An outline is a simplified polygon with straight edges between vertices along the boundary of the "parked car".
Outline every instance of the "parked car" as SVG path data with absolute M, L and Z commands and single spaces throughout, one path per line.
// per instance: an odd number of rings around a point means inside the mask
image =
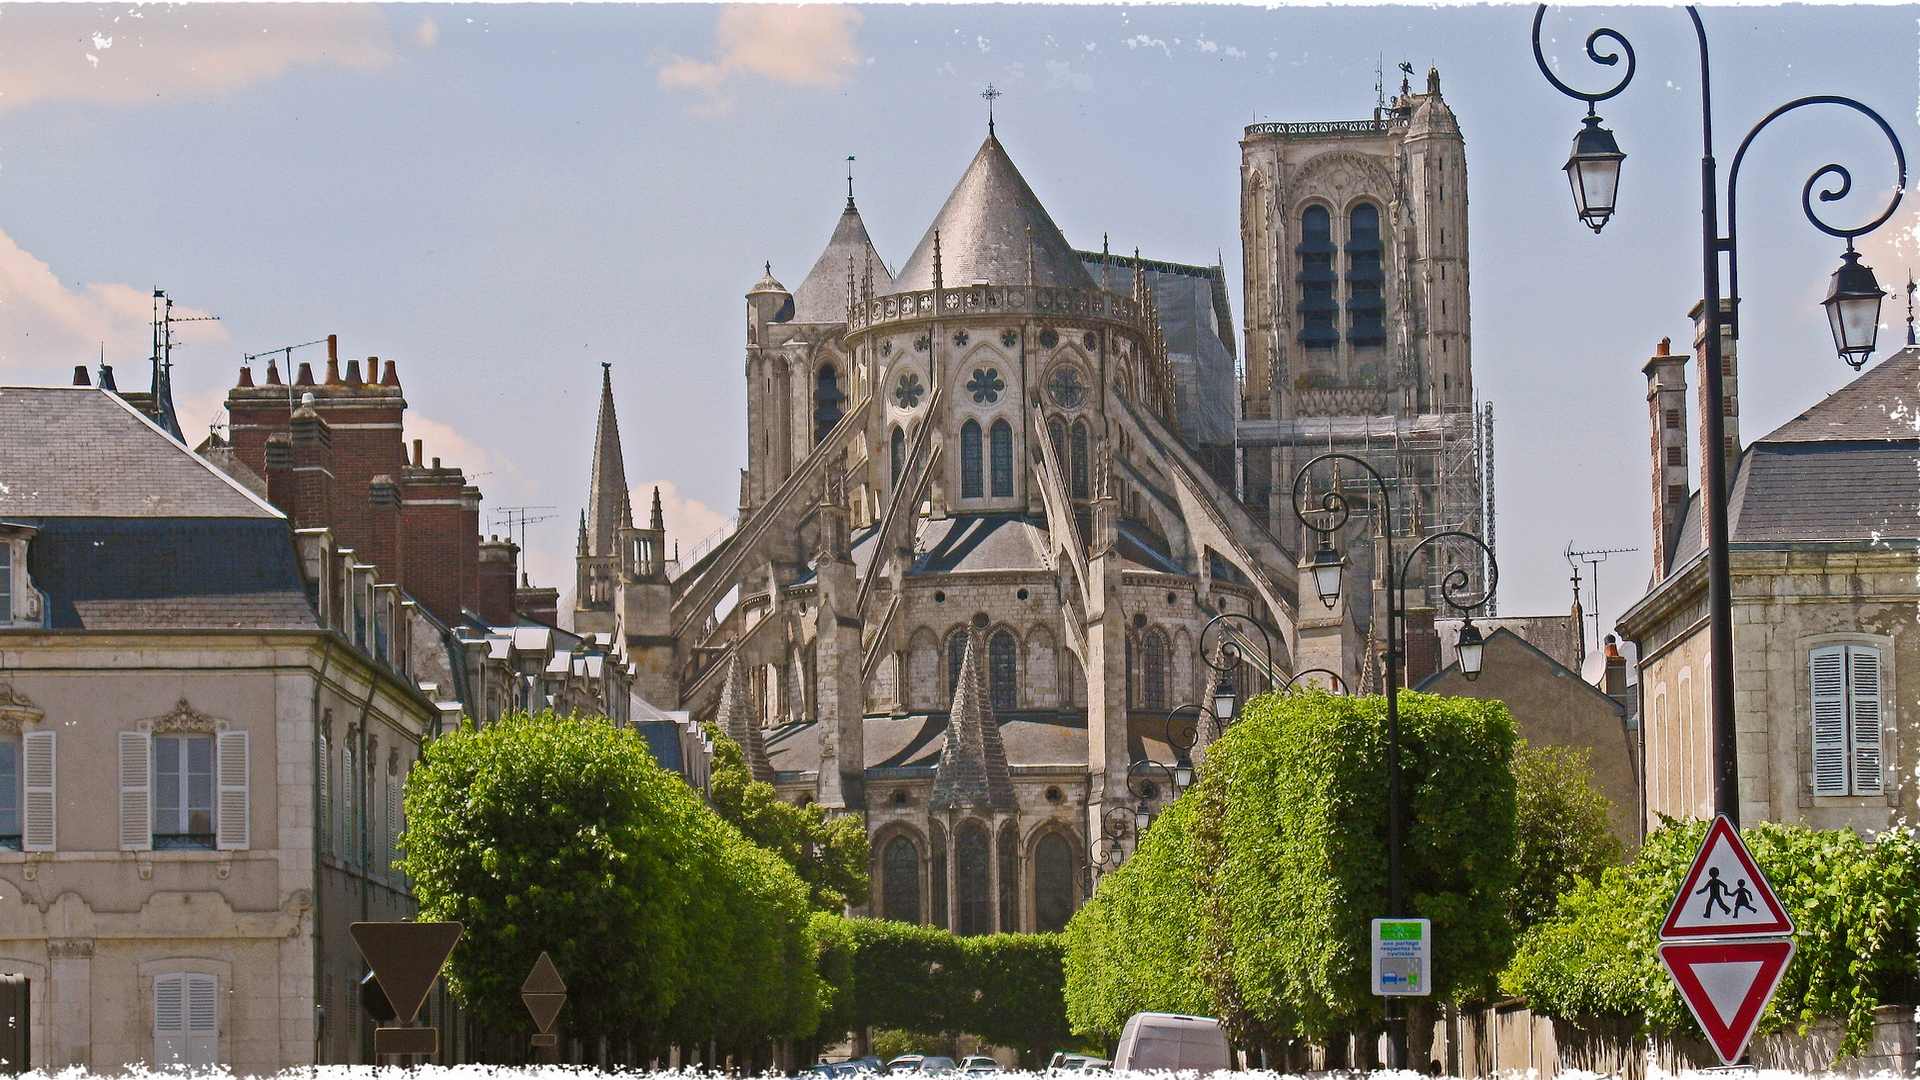
M 916 1054 L 909 1054 L 895 1057 L 886 1063 L 885 1071 L 889 1074 L 898 1074 L 915 1072 L 919 1071 L 925 1056 Z
M 982 1055 L 966 1056 L 960 1063 L 960 1072 L 965 1075 L 976 1075 L 997 1074 L 1005 1071 L 993 1057 Z
M 952 1074 L 958 1071 L 956 1064 L 952 1058 L 943 1056 L 924 1056 L 921 1060 L 918 1071 L 923 1074 Z
M 801 1080 L 838 1080 L 838 1072 L 834 1065 L 822 1062 L 809 1067 L 795 1074 Z
M 1047 1072 L 1054 1075 L 1111 1071 L 1111 1061 L 1091 1055 L 1078 1053 L 1056 1052 L 1049 1061 Z
M 1175 1014 L 1142 1012 L 1131 1016 L 1122 1031 L 1113 1065 L 1114 1071 L 1196 1071 L 1203 1075 L 1232 1068 L 1231 1049 L 1219 1019 Z
M 852 1066 L 856 1074 L 883 1074 L 887 1072 L 887 1068 L 881 1059 L 875 1056 L 868 1055 L 860 1057 L 850 1058 L 836 1065 Z

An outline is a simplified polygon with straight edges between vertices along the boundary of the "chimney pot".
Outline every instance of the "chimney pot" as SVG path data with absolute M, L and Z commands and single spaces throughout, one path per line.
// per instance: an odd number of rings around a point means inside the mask
M 250 366 L 243 364 L 240 370 L 239 380 L 237 385 L 241 388 L 251 388 L 255 386 Z
M 91 386 L 91 382 L 85 365 L 76 365 L 74 370 L 72 386 Z
M 416 438 L 413 442 L 413 467 L 418 468 L 422 466 L 423 460 L 423 440 Z
M 337 362 L 338 354 L 338 339 L 336 334 L 330 334 L 327 336 L 328 356 L 329 362 Z
M 104 390 L 112 391 L 118 394 L 112 367 L 103 363 L 99 368 L 99 387 Z
M 1663 337 L 1657 345 L 1655 355 L 1664 357 L 1670 355 L 1671 341 L 1671 337 Z
M 398 379 L 394 361 L 390 359 L 385 361 L 384 374 L 381 381 L 381 385 L 398 388 L 400 384 Z
M 283 385 L 280 373 L 274 360 L 270 358 L 266 378 L 266 385 L 272 386 Z
M 1605 636 L 1604 643 L 1604 654 L 1609 664 L 1617 662 L 1624 663 L 1624 659 L 1618 649 L 1616 637 L 1610 634 Z
M 359 361 L 355 360 L 348 360 L 344 381 L 346 385 L 357 387 L 363 385 L 361 377 Z
M 441 458 L 437 457 L 432 458 L 432 468 L 435 470 L 441 470 Z
M 310 363 L 302 361 L 299 366 L 295 386 L 311 386 L 315 385 Z
M 326 376 L 326 385 L 333 386 L 342 384 L 337 356 L 330 355 L 327 363 Z

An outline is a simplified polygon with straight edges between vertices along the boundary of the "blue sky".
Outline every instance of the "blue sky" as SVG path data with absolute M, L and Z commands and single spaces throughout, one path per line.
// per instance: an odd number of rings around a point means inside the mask
M 1689 24 L 1680 8 L 1553 9 L 1548 52 L 1572 65 L 1585 32 L 1604 22 L 1626 32 L 1640 54 L 1635 85 L 1600 110 L 1627 153 L 1619 217 L 1597 238 L 1574 221 L 1560 167 L 1583 109 L 1545 84 L 1529 53 L 1530 7 L 881 6 L 741 9 L 693 5 L 312 6 L 0 5 L 0 379 L 58 383 L 104 348 L 126 384 L 143 379 L 150 288 L 222 321 L 190 327 L 176 359 L 184 422 L 204 431 L 243 354 L 340 334 L 343 356 L 396 358 L 427 451 L 476 473 L 489 507 L 550 503 L 559 517 L 529 530 L 534 580 L 568 587 L 574 521 L 584 501 L 600 361 L 612 361 L 631 481 L 669 481 L 670 526 L 690 546 L 732 509 L 744 444 L 742 295 L 766 262 L 793 288 L 824 246 L 844 198 L 845 158 L 856 155 L 858 199 L 882 255 L 897 266 L 918 240 L 984 135 L 983 86 L 997 85 L 1000 137 L 1071 242 L 1229 267 L 1239 317 L 1238 138 L 1249 121 L 1364 118 L 1373 106 L 1376 64 L 1436 66 L 1467 138 L 1477 392 L 1495 404 L 1503 612 L 1563 611 L 1570 598 L 1563 548 L 1648 547 L 1643 363 L 1662 335 L 1686 342 L 1699 283 L 1697 67 Z M 1828 212 L 1842 221 L 1893 185 L 1891 157 L 1867 124 L 1831 114 L 1779 123 L 1755 145 L 1743 176 L 1742 435 L 1756 438 L 1847 381 L 1817 306 L 1840 249 L 1799 216 L 1800 184 L 1829 159 L 1854 166 L 1860 196 Z M 1722 172 L 1745 130 L 1775 105 L 1807 93 L 1846 93 L 1879 108 L 1915 150 L 1920 7 L 1709 7 Z M 1914 259 L 1911 206 L 1861 247 L 1884 283 L 1903 282 Z M 1646 551 L 1607 564 L 1602 610 L 1616 616 L 1645 581 Z M 1886 343 L 1902 336 L 1904 311 L 1889 303 Z

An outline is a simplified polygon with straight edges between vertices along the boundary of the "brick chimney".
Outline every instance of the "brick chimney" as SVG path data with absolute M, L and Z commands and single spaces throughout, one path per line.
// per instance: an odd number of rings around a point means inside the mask
M 1703 410 L 1717 406 L 1721 411 L 1724 425 L 1723 451 L 1726 463 L 1725 480 L 1731 489 L 1739 453 L 1737 367 L 1736 344 L 1730 326 L 1735 304 L 1730 297 L 1721 300 L 1722 320 L 1721 326 L 1722 384 L 1717 402 L 1706 384 L 1704 374 L 1705 340 L 1704 302 L 1697 303 L 1689 314 L 1695 321 L 1695 354 L 1702 376 L 1699 386 L 1699 403 L 1703 413 L 1700 435 L 1702 452 L 1699 468 L 1700 488 L 1705 489 L 1710 449 L 1705 445 L 1706 433 Z
M 515 609 L 517 614 L 548 626 L 557 626 L 558 593 L 555 587 L 533 587 L 523 571 L 520 586 L 515 593 Z
M 512 625 L 516 603 L 517 557 L 519 549 L 513 542 L 494 536 L 478 544 L 478 595 L 474 607 L 489 624 L 495 626 Z
M 1608 696 L 1624 704 L 1628 693 L 1625 659 L 1618 650 L 1616 637 L 1610 633 L 1604 640 L 1605 667 L 1600 689 Z
M 292 415 L 290 432 L 293 506 L 289 512 L 295 529 L 331 527 L 333 517 L 334 483 L 332 438 L 330 427 L 314 408 L 310 395 L 306 395 Z
M 404 539 L 403 516 L 399 486 L 390 474 L 373 476 L 369 484 L 368 558 L 376 565 L 380 581 L 404 585 Z
M 1685 357 L 1670 354 L 1670 339 L 1663 338 L 1643 370 L 1648 380 L 1647 399 L 1649 404 L 1652 495 L 1653 570 L 1655 579 L 1664 579 L 1671 570 L 1670 562 L 1679 534 L 1689 492 L 1687 412 Z
M 261 472 L 268 484 L 267 500 L 291 519 L 294 515 L 296 497 L 293 483 L 291 435 L 285 431 L 277 431 L 261 436 Z

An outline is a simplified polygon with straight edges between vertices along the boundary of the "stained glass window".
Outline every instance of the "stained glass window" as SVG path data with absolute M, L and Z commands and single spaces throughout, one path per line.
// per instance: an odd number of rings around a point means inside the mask
M 991 707 L 997 712 L 1013 711 L 1018 708 L 1018 641 L 1010 632 L 1002 630 L 993 635 L 988 645 L 989 691 Z
M 901 481 L 904 468 L 906 447 L 904 432 L 899 426 L 895 425 L 892 429 L 890 440 L 891 484 L 897 486 Z
M 961 498 L 966 499 L 982 498 L 984 494 L 982 459 L 982 431 L 977 421 L 970 419 L 963 424 L 961 431 Z
M 913 409 L 918 405 L 925 391 L 925 386 L 916 372 L 906 372 L 898 380 L 894 394 L 895 399 L 901 409 Z
M 1005 389 L 1005 384 L 996 369 L 990 368 L 976 369 L 967 385 L 967 390 L 971 393 L 976 404 L 989 404 L 997 402 L 1001 392 Z
M 958 917 L 955 932 L 962 936 L 992 933 L 992 896 L 990 878 L 990 840 L 985 828 L 977 822 L 969 821 L 960 827 L 955 836 L 955 860 L 958 888 Z
M 1035 930 L 1042 933 L 1064 930 L 1073 913 L 1073 892 L 1074 859 L 1071 844 L 1059 833 L 1049 833 L 1040 840 L 1034 851 L 1035 913 Z
M 918 924 L 921 917 L 921 895 L 919 872 L 919 852 L 912 840 L 904 836 L 896 836 L 885 845 L 882 862 L 883 913 L 886 919 Z
M 846 396 L 838 387 L 837 373 L 832 365 L 824 365 L 819 369 L 815 394 L 814 437 L 816 443 L 824 439 L 843 415 L 843 406 Z
M 1005 419 L 994 421 L 989 434 L 990 443 L 991 487 L 993 498 L 1011 498 L 1014 494 L 1012 434 L 1010 426 Z
M 1055 374 L 1049 385 L 1049 393 L 1056 405 L 1065 409 L 1077 409 L 1084 401 L 1084 387 L 1077 369 L 1070 367 L 1061 367 Z
M 1002 826 L 998 840 L 999 903 L 1000 911 L 999 928 L 1001 932 L 1017 932 L 1019 928 L 1019 892 L 1018 839 L 1016 826 L 1010 822 Z
M 1089 430 L 1085 420 L 1074 422 L 1071 432 L 1070 467 L 1071 498 L 1078 499 L 1089 499 Z

